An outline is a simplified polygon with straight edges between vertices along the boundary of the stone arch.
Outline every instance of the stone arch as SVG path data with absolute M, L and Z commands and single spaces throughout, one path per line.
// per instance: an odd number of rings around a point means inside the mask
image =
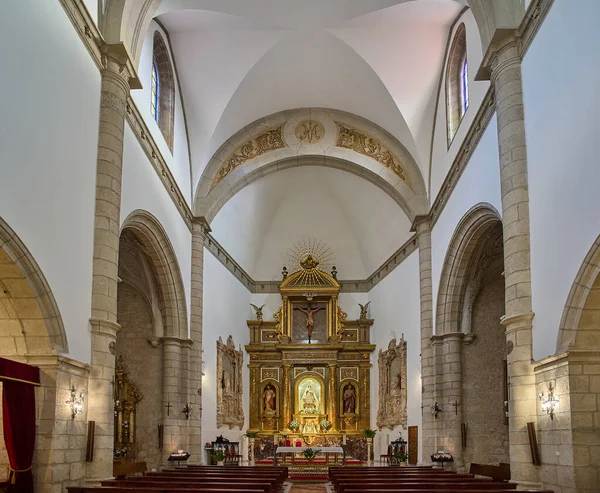
M 184 286 L 180 268 L 173 248 L 165 231 L 156 218 L 148 212 L 143 210 L 135 210 L 125 219 L 120 232 L 127 230 L 133 232 L 142 245 L 155 270 L 157 282 L 163 305 L 163 322 L 165 335 L 182 339 L 188 339 L 187 314 Z
M 491 205 L 486 203 L 480 203 L 471 208 L 460 221 L 450 242 L 445 258 L 442 270 L 438 292 L 436 315 L 436 335 L 441 335 L 461 332 L 461 324 L 469 274 L 483 238 L 502 222 L 499 212 Z
M 448 145 L 450 145 L 466 111 L 468 104 L 468 89 L 466 107 L 463 100 L 462 90 L 463 78 L 462 68 L 465 61 L 468 65 L 467 53 L 466 32 L 465 24 L 461 23 L 455 33 L 448 56 L 445 78 L 446 106 L 447 130 L 447 139 Z
M 263 175 L 285 167 L 309 165 L 331 167 L 351 172 L 370 181 L 378 186 L 396 201 L 411 219 L 418 215 L 428 214 L 428 201 L 424 179 L 414 158 L 399 141 L 374 123 L 347 112 L 322 108 L 301 108 L 277 113 L 258 120 L 242 129 L 224 143 L 210 160 L 197 187 L 195 201 L 195 214 L 211 220 L 223 204 L 250 182 Z
M 583 261 L 573 283 L 565 304 L 560 324 L 557 342 L 557 354 L 565 352 L 571 349 L 582 348 L 583 344 L 580 327 L 580 322 L 590 296 L 599 287 L 600 277 L 600 236 L 598 236 Z
M 35 345 L 35 350 L 30 348 L 25 351 L 31 354 L 68 354 L 68 342 L 63 322 L 58 305 L 50 287 L 41 269 L 30 252 L 18 236 L 0 216 L 0 288 L 2 292 L 0 296 L 11 301 L 8 306 L 12 316 L 20 321 L 25 340 Z M 14 298 L 6 284 L 8 280 L 15 286 L 15 290 L 19 291 L 19 297 L 23 303 L 14 303 Z M 40 327 L 37 322 L 42 319 L 45 327 Z M 22 323 L 28 320 L 28 324 Z M 34 303 L 28 301 L 33 299 Z

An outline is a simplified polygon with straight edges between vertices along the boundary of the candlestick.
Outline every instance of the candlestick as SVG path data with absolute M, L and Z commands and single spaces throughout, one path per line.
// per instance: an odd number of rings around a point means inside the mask
M 343 437 L 343 445 L 346 445 L 347 436 L 344 432 Z

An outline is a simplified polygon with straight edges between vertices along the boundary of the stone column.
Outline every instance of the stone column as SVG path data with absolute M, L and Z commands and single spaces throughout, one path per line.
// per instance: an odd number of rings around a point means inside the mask
M 521 485 L 535 487 L 539 485 L 539 469 L 531 464 L 531 460 L 526 423 L 536 420 L 536 396 L 535 381 L 532 364 L 532 328 L 533 318 L 531 297 L 530 237 L 527 158 L 522 86 L 521 63 L 517 37 L 507 36 L 489 47 L 483 65 L 487 64 L 495 96 L 500 161 L 505 277 L 505 316 L 502 323 L 506 328 L 508 375 L 510 380 L 509 423 L 511 473 L 512 479 Z
M 190 454 L 194 454 L 197 460 L 201 459 L 203 453 L 202 434 L 202 365 L 203 303 L 203 277 L 204 255 L 204 241 L 206 233 L 211 231 L 205 218 L 194 218 L 192 225 L 192 239 L 190 310 L 190 336 L 192 343 L 189 356 L 189 394 L 190 404 L 194 410 L 188 425 L 190 449 Z
M 163 449 L 164 462 L 166 460 L 169 453 L 182 447 L 181 439 L 180 420 L 185 418 L 182 412 L 185 403 L 185 396 L 182 396 L 181 380 L 180 376 L 180 364 L 182 352 L 182 340 L 176 337 L 166 336 L 162 338 L 163 346 Z
M 431 340 L 433 333 L 432 292 L 431 241 L 431 230 L 428 218 L 420 216 L 415 219 L 412 230 L 416 230 L 419 249 L 420 302 L 421 361 L 422 397 L 422 463 L 430 463 L 430 455 L 436 451 L 436 425 L 430 410 L 435 401 L 435 365 L 434 352 Z
M 337 387 L 337 371 L 338 365 L 334 363 L 331 363 L 328 365 L 329 369 L 329 405 L 329 420 L 331 421 L 332 425 L 331 431 L 338 431 L 338 404 L 339 396 L 336 391 Z
M 100 119 L 99 124 L 94 231 L 92 300 L 91 313 L 91 370 L 89 382 L 88 421 L 96 421 L 94 461 L 87 464 L 86 477 L 92 481 L 113 477 L 114 408 L 112 383 L 115 363 L 114 348 L 117 333 L 120 327 L 117 323 L 117 283 L 123 144 L 126 106 L 130 87 L 141 87 L 125 48 L 122 44 L 101 46 L 103 68 L 101 72 Z

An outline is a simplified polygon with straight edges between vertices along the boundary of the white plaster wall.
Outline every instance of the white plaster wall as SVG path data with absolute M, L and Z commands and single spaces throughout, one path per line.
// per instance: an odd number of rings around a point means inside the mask
M 1 69 L 0 74 L 0 112 L 5 117 L 0 129 L 0 215 L 20 237 L 39 265 L 57 301 L 67 334 L 70 357 L 83 362 L 90 362 L 89 318 L 91 313 L 93 226 L 100 89 L 100 74 L 74 29 L 59 2 L 41 2 L 37 0 L 3 2 L 0 29 L 5 42 L 0 44 Z
M 220 336 L 224 343 L 231 334 L 237 347 L 244 346 L 249 343 L 249 330 L 246 322 L 250 317 L 250 292 L 205 248 L 204 253 L 203 331 L 203 362 L 204 372 L 202 388 L 202 404 L 203 408 L 202 427 L 203 443 L 215 440 L 216 436 L 222 434 L 231 441 L 239 441 L 245 445 L 246 441 L 241 438 L 248 426 L 249 410 L 249 371 L 247 367 L 249 360 L 248 355 L 244 350 L 243 373 L 243 401 L 245 420 L 244 426 L 241 430 L 237 428 L 230 430 L 228 426 L 217 429 L 216 421 L 216 387 L 217 383 L 216 368 L 217 363 L 216 352 L 216 342 Z
M 379 383 L 378 354 L 381 349 L 386 350 L 391 339 L 400 340 L 403 334 L 407 344 L 407 400 L 408 426 L 419 426 L 419 444 L 421 444 L 422 425 L 421 404 L 420 335 L 419 266 L 417 250 L 407 258 L 389 275 L 368 293 L 371 302 L 369 316 L 375 320 L 371 333 L 371 343 L 378 345 L 371 358 L 371 428 L 376 430 L 376 422 L 379 405 Z M 408 440 L 408 431 L 397 425 L 393 430 L 385 429 L 379 431 L 375 438 L 375 458 L 386 452 L 389 442 L 398 438 L 401 432 L 404 439 Z M 421 453 L 419 447 L 419 458 Z
M 171 59 L 175 80 L 175 88 L 176 94 L 175 99 L 173 153 L 169 148 L 159 127 L 151 113 L 151 80 L 154 31 L 160 31 L 171 56 L 169 41 L 164 31 L 156 22 L 152 21 L 146 34 L 137 71 L 144 89 L 131 91 L 132 97 L 171 171 L 189 206 L 191 206 L 192 195 L 190 163 L 186 130 L 186 125 L 183 112 L 182 99 L 178 84 L 178 80 L 173 58 Z
M 600 3 L 595 0 L 579 0 L 575 9 L 570 1 L 558 1 L 554 3 L 545 21 L 526 55 L 522 67 L 528 159 L 531 229 L 532 298 L 535 316 L 533 334 L 534 358 L 538 360 L 555 353 L 559 324 L 567 297 L 581 263 L 600 231 L 600 208 L 598 152 L 600 97 L 600 32 L 597 27 L 597 21 L 600 17 Z
M 433 299 L 433 313 L 435 321 L 436 306 L 441 273 L 448 246 L 460 221 L 473 206 L 483 202 L 491 204 L 501 215 L 502 209 L 501 204 L 499 158 L 497 139 L 497 127 L 495 115 L 493 116 L 470 160 L 432 231 L 432 277 Z
M 454 26 L 447 50 L 443 71 L 443 76 L 438 99 L 437 110 L 435 114 L 434 131 L 432 146 L 432 162 L 430 170 L 429 186 L 431 201 L 433 203 L 480 106 L 490 83 L 486 81 L 475 81 L 475 76 L 482 60 L 482 48 L 478 29 L 471 10 L 467 10 Z M 469 105 L 450 146 L 448 148 L 447 131 L 446 90 L 445 81 L 446 67 L 448 59 L 448 53 L 453 40 L 455 32 L 461 23 L 465 24 L 467 43 L 468 79 L 469 89 Z
M 121 225 L 130 213 L 137 209 L 145 210 L 155 216 L 166 232 L 176 256 L 182 276 L 186 302 L 188 321 L 190 314 L 191 266 L 191 234 L 188 228 L 159 177 L 156 173 L 129 126 L 125 124 L 125 130 L 123 164 L 121 219 Z
M 93 20 L 96 25 L 98 25 L 98 18 L 99 10 L 102 0 L 82 0 L 85 6 Z

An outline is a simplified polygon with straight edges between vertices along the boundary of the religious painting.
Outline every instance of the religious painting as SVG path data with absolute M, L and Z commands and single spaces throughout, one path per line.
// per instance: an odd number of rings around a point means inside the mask
M 297 399 L 298 413 L 303 414 L 318 414 L 322 412 L 323 406 L 323 390 L 320 381 L 312 377 L 306 377 L 299 382 L 297 388 Z
M 327 343 L 327 303 L 321 302 L 300 302 L 298 303 L 293 303 L 292 314 L 292 331 L 291 336 L 293 342 L 306 342 Z
M 244 415 L 242 401 L 242 377 L 243 355 L 242 349 L 236 350 L 232 336 L 229 336 L 226 343 L 224 344 L 220 336 L 217 342 L 217 426 L 229 425 L 230 429 L 234 426 L 242 427 L 244 423 Z

